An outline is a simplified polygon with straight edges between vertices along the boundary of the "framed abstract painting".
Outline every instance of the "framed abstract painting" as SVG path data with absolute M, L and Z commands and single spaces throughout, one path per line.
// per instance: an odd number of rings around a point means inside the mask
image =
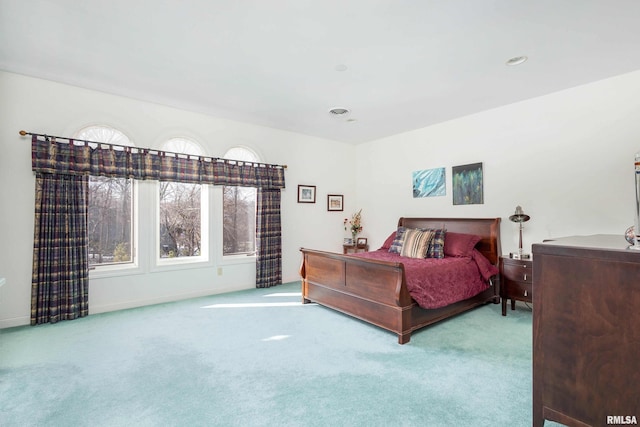
M 442 196 L 446 195 L 446 182 L 445 180 L 446 176 L 445 167 L 440 168 L 428 169 L 412 172 L 413 190 L 413 198 L 429 197 Z
M 452 167 L 452 183 L 453 205 L 484 204 L 483 193 L 483 163 L 466 164 Z

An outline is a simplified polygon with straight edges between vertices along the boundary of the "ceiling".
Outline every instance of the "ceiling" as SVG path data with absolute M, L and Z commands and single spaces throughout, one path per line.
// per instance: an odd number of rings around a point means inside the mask
M 356 144 L 373 140 L 640 69 L 640 3 L 636 0 L 275 0 L 121 0 L 99 1 L 55 0 L 0 0 L 0 69 L 221 117 Z M 348 116 L 334 117 L 327 112 L 332 106 L 350 109 Z M 506 66 L 505 61 L 520 55 L 529 59 L 519 66 Z

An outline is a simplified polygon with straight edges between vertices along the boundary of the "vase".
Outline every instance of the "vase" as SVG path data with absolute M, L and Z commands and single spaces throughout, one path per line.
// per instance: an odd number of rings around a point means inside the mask
M 635 245 L 636 241 L 635 227 L 633 226 L 629 226 L 625 232 L 625 238 L 628 243 L 632 245 Z
M 357 233 L 352 233 L 352 241 L 354 246 L 357 246 Z

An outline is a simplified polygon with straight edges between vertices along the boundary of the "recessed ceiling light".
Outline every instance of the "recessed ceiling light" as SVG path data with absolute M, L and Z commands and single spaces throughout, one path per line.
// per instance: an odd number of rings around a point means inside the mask
M 505 62 L 507 66 L 512 66 L 519 65 L 527 61 L 528 57 L 526 56 L 518 56 L 516 57 L 511 58 Z
M 340 72 L 345 71 L 346 71 L 348 67 L 344 64 L 339 64 L 335 66 L 335 70 Z
M 348 109 L 340 107 L 336 107 L 329 109 L 329 111 L 330 115 L 338 117 L 345 117 L 351 112 Z

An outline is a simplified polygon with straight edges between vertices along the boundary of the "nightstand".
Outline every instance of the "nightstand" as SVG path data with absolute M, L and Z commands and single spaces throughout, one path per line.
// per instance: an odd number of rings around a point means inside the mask
M 532 292 L 533 264 L 532 259 L 513 259 L 506 256 L 500 256 L 500 290 L 502 302 L 502 315 L 506 316 L 507 299 L 511 299 L 511 309 L 515 311 L 515 304 L 516 300 L 532 303 Z
M 347 254 L 350 252 L 356 253 L 359 252 L 368 252 L 368 244 L 353 245 L 343 244 L 343 254 Z

